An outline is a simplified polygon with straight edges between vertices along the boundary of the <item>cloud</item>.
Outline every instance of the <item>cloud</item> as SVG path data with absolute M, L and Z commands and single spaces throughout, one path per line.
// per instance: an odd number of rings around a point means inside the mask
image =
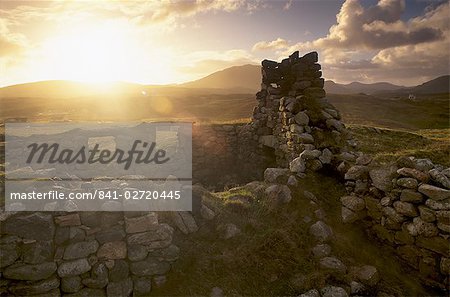
M 277 40 L 269 41 L 262 41 L 255 44 L 254 45 L 252 49 L 252 51 L 274 50 L 279 50 L 287 48 L 289 46 L 289 42 L 287 40 L 280 38 L 275 39 Z
M 366 8 L 362 6 L 358 0 L 346 0 L 342 6 L 336 18 L 336 24 L 330 27 L 329 32 L 326 36 L 306 42 L 290 43 L 281 38 L 271 41 L 260 41 L 253 46 L 253 50 L 271 50 L 278 55 L 280 59 L 297 50 L 304 52 L 315 50 L 320 53 L 320 61 L 324 69 L 325 76 L 340 81 L 360 80 L 365 81 L 383 81 L 390 80 L 397 83 L 412 84 L 439 76 L 449 72 L 450 24 L 447 19 L 450 7 L 448 2 L 428 7 L 421 16 L 404 21 L 401 17 L 405 9 L 405 0 L 379 0 L 377 4 Z

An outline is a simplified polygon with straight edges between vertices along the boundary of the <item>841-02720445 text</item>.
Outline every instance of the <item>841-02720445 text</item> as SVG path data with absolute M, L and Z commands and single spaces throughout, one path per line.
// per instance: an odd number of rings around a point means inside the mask
M 84 192 L 65 192 L 54 190 L 43 192 L 32 191 L 30 192 L 10 192 L 10 200 L 120 200 L 124 199 L 129 200 L 179 200 L 181 197 L 181 190 L 101 190 L 96 190 Z

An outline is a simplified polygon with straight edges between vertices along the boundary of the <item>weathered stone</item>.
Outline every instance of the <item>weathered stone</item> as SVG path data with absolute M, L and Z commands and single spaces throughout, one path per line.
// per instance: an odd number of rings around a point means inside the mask
M 367 177 L 368 169 L 366 166 L 354 165 L 356 166 L 352 166 L 347 172 L 344 178 L 347 180 L 351 180 L 366 179 Z
M 156 259 L 149 257 L 146 258 L 146 259 L 142 261 L 134 262 L 130 263 L 130 271 L 135 275 L 140 276 L 144 276 L 161 275 L 167 273 L 170 269 L 170 265 L 168 262 L 164 261 L 160 261 Z
M 287 180 L 289 174 L 289 170 L 285 168 L 266 168 L 264 172 L 264 181 L 268 183 L 285 183 Z
M 291 161 L 289 167 L 291 172 L 297 173 L 300 172 L 305 172 L 306 170 L 306 164 L 304 160 L 300 157 L 298 157 Z
M 288 186 L 275 184 L 270 186 L 266 188 L 265 193 L 269 201 L 275 205 L 288 203 L 292 198 L 291 193 L 291 191 Z
M 443 189 L 438 187 L 427 184 L 423 184 L 419 186 L 418 191 L 430 198 L 438 201 L 443 200 L 450 199 L 450 190 Z
M 356 159 L 356 163 L 357 165 L 361 165 L 365 166 L 370 164 L 372 161 L 372 157 L 368 155 L 364 154 L 362 155 Z
M 319 263 L 321 268 L 342 274 L 345 274 L 347 270 L 347 267 L 338 259 L 334 257 L 325 257 L 321 259 Z
M 441 273 L 445 275 L 446 274 L 450 274 L 450 258 L 448 258 L 442 257 L 440 263 L 440 269 Z
M 409 189 L 405 189 L 401 191 L 400 199 L 401 201 L 406 202 L 418 203 L 423 201 L 423 196 L 419 193 L 415 191 Z
M 356 273 L 357 278 L 364 284 L 370 286 L 374 286 L 379 282 L 380 278 L 380 276 L 377 269 L 373 266 L 366 265 L 359 268 Z
M 340 121 L 333 118 L 334 119 L 327 119 L 326 121 L 326 125 L 328 128 L 335 129 L 335 130 L 340 132 L 344 132 L 345 128 L 344 124 Z
M 61 278 L 61 290 L 66 293 L 74 293 L 80 291 L 83 287 L 83 286 L 81 282 L 81 278 L 78 276 L 74 276 L 70 277 L 67 277 Z
M 312 252 L 315 258 L 322 258 L 327 256 L 330 255 L 331 251 L 331 247 L 327 244 L 319 244 L 314 247 L 313 246 Z
M 395 209 L 390 207 L 384 207 L 383 210 L 383 214 L 387 217 L 393 221 L 397 223 L 401 223 L 405 221 L 406 219 L 404 216 L 398 213 L 397 213 Z
M 421 182 L 427 182 L 429 179 L 429 175 L 416 169 L 403 167 L 403 168 L 398 169 L 397 172 L 399 175 L 413 178 L 420 181 Z
M 342 207 L 341 210 L 341 214 L 342 222 L 346 224 L 347 223 L 352 223 L 360 219 L 360 216 L 358 214 L 351 210 L 346 207 Z
M 438 236 L 432 237 L 428 237 L 418 236 L 416 240 L 416 244 L 420 247 L 433 251 L 440 254 L 444 256 L 448 256 L 448 244 L 449 246 L 448 240 Z
M 60 264 L 57 271 L 59 276 L 62 278 L 66 277 L 70 277 L 80 275 L 90 270 L 91 269 L 91 265 L 89 264 L 88 260 L 84 258 L 85 259 L 79 259 L 71 261 L 64 262 Z
M 351 281 L 350 284 L 350 290 L 352 295 L 357 295 L 366 293 L 367 289 L 366 288 L 363 284 L 360 283 L 355 281 Z
M 420 170 L 418 171 L 423 171 L 425 172 L 430 170 L 433 169 L 434 165 L 429 159 L 418 159 L 414 160 L 415 165 L 415 169 Z
M 212 297 L 224 297 L 224 293 L 222 289 L 218 287 L 213 287 L 211 290 L 211 292 L 209 296 Z
M 177 246 L 173 244 L 166 248 L 149 251 L 148 256 L 151 257 L 161 260 L 169 261 L 173 261 L 177 260 L 179 256 L 180 250 Z
M 86 287 L 77 292 L 72 294 L 67 294 L 63 296 L 66 297 L 94 297 L 92 296 L 99 297 L 106 297 L 106 295 L 104 289 L 101 289 L 87 288 Z
M 53 239 L 55 228 L 52 216 L 49 214 L 47 214 L 36 212 L 35 213 L 11 217 L 2 223 L 1 228 L 2 233 L 7 234 L 16 235 L 23 238 L 30 239 L 42 240 L 44 241 Z
M 148 296 L 150 293 L 152 288 L 151 283 L 152 283 L 151 278 L 147 277 L 134 277 L 133 280 L 133 296 Z
M 115 241 L 111 242 L 107 242 L 101 245 L 97 252 L 97 257 L 100 259 L 108 259 L 112 260 L 117 259 L 125 259 L 127 255 L 127 246 L 125 242 L 123 241 Z
M 87 256 L 96 252 L 99 246 L 98 242 L 96 240 L 92 240 L 90 241 L 86 241 L 74 243 L 67 246 L 64 252 L 64 257 L 63 255 L 64 260 L 71 260 L 81 258 L 86 258 Z
M 450 224 L 450 211 L 446 210 L 441 210 L 443 211 L 437 211 L 435 212 L 438 222 L 444 224 Z
M 412 189 L 416 189 L 418 185 L 418 183 L 416 179 L 412 178 L 399 178 L 397 181 L 397 185 L 398 185 L 402 187 Z
M 189 234 L 198 231 L 198 227 L 196 222 L 194 218 L 190 212 L 184 212 L 178 211 L 180 212 L 172 212 L 171 214 L 171 218 L 174 225 L 184 234 Z
M 128 263 L 124 260 L 116 260 L 114 261 L 114 265 L 109 271 L 109 280 L 113 282 L 118 282 L 129 277 L 129 268 Z
M 385 192 L 389 192 L 392 188 L 393 187 L 392 183 L 392 179 L 395 177 L 397 168 L 393 166 L 390 167 L 373 169 L 369 171 L 369 175 L 372 181 L 372 184 L 377 188 Z
M 292 187 L 296 187 L 298 186 L 298 182 L 297 178 L 293 175 L 290 175 L 287 182 L 287 185 Z
M 295 122 L 299 125 L 304 126 L 308 125 L 310 120 L 308 114 L 307 116 L 306 112 L 298 112 L 294 117 Z
M 206 220 L 213 220 L 215 216 L 215 214 L 213 210 L 206 206 L 207 205 L 202 204 L 200 211 L 201 217 Z
M 138 217 L 135 217 L 131 218 L 125 217 L 125 229 L 126 233 L 133 233 L 144 232 L 156 227 L 155 226 L 158 224 L 158 218 L 155 212 L 151 212 L 146 215 Z
M 105 264 L 103 263 L 96 263 L 92 268 L 91 272 L 91 276 L 88 278 L 83 279 L 82 282 L 85 286 L 92 288 L 99 288 L 97 289 L 104 288 L 108 283 L 108 270 Z
M 55 272 L 57 268 L 56 264 L 53 262 L 44 262 L 46 263 L 34 264 L 15 264 L 7 267 L 3 272 L 3 276 L 8 279 L 21 280 L 28 280 L 33 281 L 42 280 L 47 278 Z
M 17 244 L 14 242 L 6 244 L 4 244 L 0 245 L 0 268 L 2 268 L 8 266 L 12 264 L 19 258 L 20 254 L 19 248 Z
M 348 295 L 346 291 L 343 288 L 334 286 L 327 286 L 321 289 L 322 297 L 348 297 Z
M 126 234 L 122 226 L 116 225 L 118 226 L 113 226 L 109 228 L 96 233 L 95 236 L 99 243 L 102 244 L 107 242 L 120 241 L 124 239 L 126 235 Z
M 446 233 L 450 233 L 450 224 L 446 224 L 440 223 L 438 221 L 437 226 L 437 228 L 442 231 Z
M 436 224 L 424 222 L 420 217 L 417 217 L 413 219 L 413 224 L 416 230 L 418 235 L 422 235 L 426 237 L 430 237 L 438 235 L 438 230 L 435 225 Z
M 436 219 L 435 212 L 431 209 L 422 205 L 418 206 L 418 207 L 421 219 L 425 222 L 434 222 Z
M 332 160 L 333 155 L 331 151 L 327 148 L 325 148 L 322 152 L 321 157 L 320 155 L 319 159 L 322 164 L 330 164 Z
M 408 202 L 396 201 L 393 205 L 395 209 L 400 215 L 404 215 L 410 217 L 416 217 L 418 214 L 416 209 L 414 205 Z
M 132 261 L 140 261 L 146 258 L 148 253 L 148 251 L 146 247 L 142 245 L 128 245 L 127 251 L 128 253 L 128 259 Z
M 434 210 L 450 210 L 450 202 L 438 201 L 432 199 L 428 199 L 425 201 L 425 205 Z
M 318 221 L 310 227 L 309 232 L 318 240 L 322 242 L 325 242 L 331 239 L 333 232 L 331 228 L 322 221 Z
M 160 248 L 165 247 L 170 245 L 172 238 L 173 228 L 166 224 L 160 224 L 157 229 L 135 234 L 128 236 L 127 240 L 128 244 L 132 244 L 143 245 L 147 246 L 149 248 Z
M 365 209 L 365 202 L 363 199 L 356 196 L 344 196 L 340 198 L 341 202 L 343 205 L 351 210 L 356 211 L 361 211 Z
M 429 173 L 432 179 L 445 188 L 450 189 L 450 179 L 445 175 L 436 169 L 433 169 L 429 171 Z
M 60 283 L 59 279 L 55 276 L 37 282 L 29 283 L 19 283 L 9 287 L 9 291 L 14 294 L 18 296 L 25 296 L 43 294 L 48 292 L 59 287 Z
M 307 133 L 301 133 L 299 134 L 298 135 L 298 142 L 306 144 L 313 144 L 314 142 L 314 138 L 311 134 Z
M 55 217 L 55 223 L 62 227 L 69 226 L 77 226 L 81 225 L 81 222 L 80 217 L 78 213 L 73 213 L 75 214 L 71 214 L 60 216 Z

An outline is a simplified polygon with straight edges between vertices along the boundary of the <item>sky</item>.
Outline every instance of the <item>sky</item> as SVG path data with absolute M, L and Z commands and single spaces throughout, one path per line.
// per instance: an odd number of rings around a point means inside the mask
M 428 0 L 244 0 L 191 0 L 125 1 L 1 1 L 0 3 L 0 86 L 43 80 L 58 79 L 94 82 L 125 81 L 146 84 L 165 84 L 180 83 L 200 78 L 218 70 L 237 65 L 258 64 L 264 59 L 280 60 L 297 50 L 302 54 L 318 50 L 324 77 L 343 84 L 355 81 L 368 83 L 386 81 L 401 85 L 415 85 L 449 73 L 450 31 L 450 1 Z

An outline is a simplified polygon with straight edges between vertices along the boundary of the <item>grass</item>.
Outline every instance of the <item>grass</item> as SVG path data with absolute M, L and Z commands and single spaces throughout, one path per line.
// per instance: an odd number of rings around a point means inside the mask
M 167 296 L 208 295 L 213 287 L 221 287 L 227 296 L 295 296 L 312 288 L 320 288 L 329 283 L 345 285 L 346 278 L 335 277 L 317 268 L 316 262 L 309 252 L 316 242 L 309 234 L 309 227 L 314 221 L 315 208 L 303 194 L 303 190 L 311 191 L 319 198 L 319 206 L 327 212 L 326 222 L 333 228 L 337 238 L 332 243 L 332 254 L 337 256 L 348 265 L 376 265 L 384 279 L 377 287 L 389 293 L 419 296 L 427 293 L 419 284 L 418 280 L 402 266 L 388 249 L 383 248 L 367 238 L 360 225 L 343 225 L 340 221 L 340 206 L 339 197 L 345 194 L 344 188 L 334 178 L 321 175 L 311 175 L 300 181 L 299 191 L 293 191 L 293 198 L 288 204 L 273 210 L 267 207 L 262 196 L 255 195 L 245 188 L 239 188 L 205 197 L 205 202 L 216 210 L 219 214 L 212 222 L 202 224 L 199 232 L 184 237 L 176 243 L 180 248 L 182 254 L 180 259 L 175 263 L 165 286 L 154 290 L 154 296 Z M 228 240 L 220 239 L 215 227 L 225 223 L 234 223 L 242 230 L 242 234 Z M 237 195 L 251 196 L 251 202 L 248 209 L 230 207 L 228 199 Z M 297 273 L 306 277 L 302 289 L 295 288 L 289 281 Z M 311 223 L 305 223 L 303 219 L 306 215 L 314 219 Z
M 446 166 L 450 166 L 450 128 L 445 129 L 419 130 L 415 132 L 386 129 L 375 129 L 371 127 L 351 125 L 350 128 L 356 140 L 358 141 L 359 149 L 365 153 L 370 154 L 381 163 L 385 163 L 396 160 L 399 156 L 413 156 L 417 158 L 428 158 L 434 162 Z

